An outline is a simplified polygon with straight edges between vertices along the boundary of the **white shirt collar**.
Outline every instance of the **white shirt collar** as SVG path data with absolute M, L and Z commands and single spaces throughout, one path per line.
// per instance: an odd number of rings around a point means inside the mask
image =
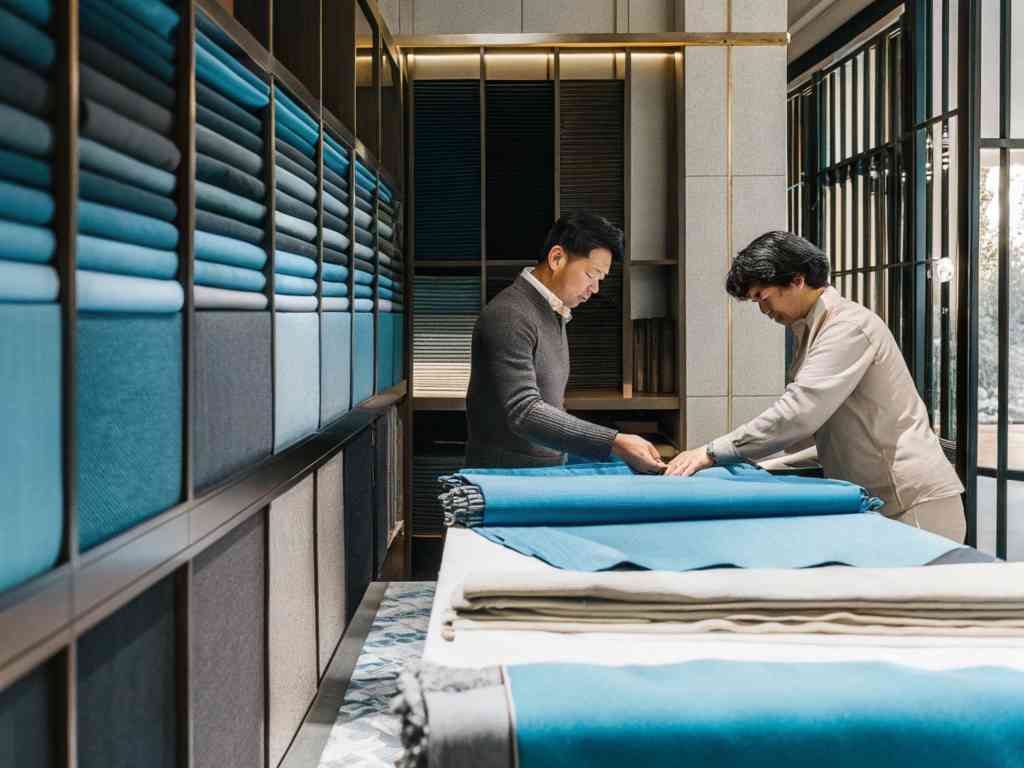
M 549 289 L 540 281 L 536 277 L 533 273 L 533 267 L 527 267 L 522 270 L 522 275 L 541 295 L 548 303 L 556 314 L 558 314 L 567 322 L 571 321 L 572 317 L 571 311 L 560 298 Z

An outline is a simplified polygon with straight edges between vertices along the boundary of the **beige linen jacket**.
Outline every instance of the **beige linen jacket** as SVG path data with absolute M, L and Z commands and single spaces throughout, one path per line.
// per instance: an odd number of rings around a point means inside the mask
M 795 452 L 814 444 L 826 477 L 846 480 L 865 487 L 871 494 L 885 500 L 884 515 L 899 515 L 917 504 L 958 495 L 964 490 L 956 473 L 944 454 L 902 355 L 888 327 L 875 313 L 841 296 L 833 287 L 827 287 L 804 319 L 790 326 L 798 342 L 790 371 L 792 381 L 781 398 L 758 417 L 708 444 L 720 464 L 759 459 L 781 450 Z

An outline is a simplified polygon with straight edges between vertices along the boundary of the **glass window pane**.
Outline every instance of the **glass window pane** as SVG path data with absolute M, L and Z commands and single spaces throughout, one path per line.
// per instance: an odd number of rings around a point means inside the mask
M 948 52 L 949 67 L 948 68 L 949 88 L 948 92 L 949 110 L 956 110 L 958 102 L 958 64 L 959 4 L 958 0 L 948 0 L 948 25 L 949 29 Z
M 1008 481 L 1007 488 L 1007 560 L 1012 561 L 1024 561 L 1024 482 L 1014 481 Z
M 978 466 L 996 467 L 996 444 L 995 435 L 998 412 L 998 386 L 999 366 L 998 355 L 999 331 L 998 300 L 999 230 L 1000 209 L 999 200 L 1000 171 L 998 150 L 981 150 L 979 196 L 980 200 L 979 223 L 978 365 Z
M 980 96 L 981 106 L 981 138 L 1000 138 L 1000 66 L 1001 46 L 1000 23 L 1000 0 L 981 0 L 981 49 L 980 76 L 981 92 Z
M 356 99 L 357 137 L 375 154 L 379 153 L 378 138 L 378 113 L 379 107 L 376 86 L 377 82 L 376 71 L 379 54 L 377 33 L 360 4 L 356 10 Z
M 931 104 L 930 117 L 942 114 L 943 110 L 942 95 L 943 95 L 942 80 L 944 48 L 942 0 L 937 0 L 930 3 L 932 19 L 931 49 L 930 53 L 932 66 L 931 83 Z
M 994 478 L 978 476 L 977 481 L 976 507 L 977 517 L 977 548 L 982 551 L 994 556 L 996 552 L 996 519 L 997 497 L 997 484 Z M 981 435 L 979 431 L 979 450 Z
M 1024 9 L 1019 2 L 1013 2 L 1011 6 L 1011 14 L 1010 47 L 1011 63 L 1010 82 L 1012 91 L 1011 96 L 1011 138 L 1017 138 L 1024 137 Z
M 845 157 L 848 158 L 855 154 L 854 115 L 854 77 L 853 62 L 849 61 L 844 67 L 844 99 L 845 119 L 844 123 L 845 137 Z
M 1009 440 L 1008 466 L 1012 469 L 1024 469 L 1024 293 L 1024 210 L 1024 151 L 1010 151 L 1009 270 L 1009 381 L 1008 404 Z
M 870 107 L 868 112 L 869 124 L 869 147 L 874 148 L 877 146 L 876 133 L 878 125 L 877 94 L 877 46 L 872 46 L 868 52 L 868 80 Z

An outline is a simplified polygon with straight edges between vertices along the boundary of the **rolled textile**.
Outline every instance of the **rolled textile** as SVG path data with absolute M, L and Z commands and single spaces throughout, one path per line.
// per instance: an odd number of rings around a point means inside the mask
M 358 184 L 356 186 L 356 197 L 368 203 L 372 206 L 373 200 L 373 194 L 368 190 L 362 186 Z
M 196 229 L 253 244 L 261 244 L 265 238 L 264 230 L 238 221 L 234 219 L 206 211 L 196 210 L 195 214 L 196 224 Z
M 350 303 L 348 298 L 330 297 L 326 297 L 322 299 L 322 306 L 325 311 L 347 312 L 350 308 Z
M 19 64 L 7 56 L 0 56 L 0 100 L 31 114 L 39 116 L 48 115 L 53 107 L 53 97 L 49 82 L 34 71 Z
M 347 281 L 349 273 L 347 267 L 331 263 L 326 263 L 322 265 L 322 275 L 325 281 L 339 282 L 343 282 Z
M 275 189 L 283 191 L 306 203 L 311 205 L 315 204 L 317 192 L 315 188 L 286 169 L 279 166 L 275 169 Z
M 354 252 L 360 257 L 370 261 L 374 259 L 374 252 L 371 248 L 374 242 L 373 234 L 358 226 L 355 229 L 355 237 L 356 243 Z
M 378 216 L 381 222 L 390 226 L 394 227 L 394 217 L 389 213 L 382 207 L 381 207 L 378 213 Z
M 275 236 L 277 248 L 293 253 L 315 259 L 318 257 L 317 245 L 276 230 Z
M 369 214 L 357 208 L 353 214 L 354 219 L 357 226 L 369 229 L 372 225 L 373 221 L 373 217 Z
M 359 298 L 372 299 L 374 295 L 374 291 L 370 286 L 357 283 L 354 286 L 354 297 Z
M 398 314 L 404 312 L 404 306 L 401 302 L 390 300 L 379 300 L 378 304 L 380 311 L 385 312 Z
M 347 249 L 350 243 L 346 236 L 332 229 L 326 228 L 322 230 L 324 243 L 334 248 L 342 251 Z
M 310 278 L 316 276 L 317 264 L 315 259 L 276 249 L 275 254 L 274 271 L 279 274 L 305 278 Z
M 54 203 L 53 196 L 47 192 L 20 184 L 6 181 L 0 181 L 0 215 L 7 219 L 26 224 L 49 224 L 52 220 L 54 212 Z
M 205 126 L 251 151 L 261 155 L 263 150 L 263 140 L 261 136 L 252 132 L 228 119 L 223 117 L 216 112 L 197 103 L 196 118 L 198 123 Z
M 276 134 L 283 140 L 311 158 L 315 157 L 316 153 L 314 145 L 307 141 L 288 127 L 287 125 L 275 125 Z
M 51 155 L 53 148 L 53 131 L 49 124 L 28 113 L 0 102 L 0 122 L 3 126 L 0 136 L 0 145 L 16 151 L 23 152 L 33 156 L 44 157 Z
M 196 77 L 227 97 L 247 107 L 255 109 L 265 107 L 269 102 L 269 98 L 266 92 L 255 87 L 239 76 L 209 51 L 198 44 L 195 49 L 196 59 Z
M 281 88 L 275 91 L 275 96 L 284 107 L 291 111 L 294 116 L 308 127 L 312 132 L 318 133 L 318 125 L 314 119 L 305 112 L 305 109 L 296 102 Z
M 8 56 L 41 73 L 48 73 L 55 60 L 56 49 L 53 39 L 38 27 L 0 6 L 0 51 Z
M 81 269 L 99 272 L 106 272 L 160 279 L 171 279 L 176 277 L 178 269 L 178 256 L 175 251 L 150 248 L 87 235 L 78 235 L 76 239 L 76 266 Z
M 254 176 L 236 169 L 226 163 L 201 153 L 196 154 L 196 178 L 252 200 L 262 202 L 265 198 L 265 185 L 261 180 Z
M 312 312 L 316 311 L 318 305 L 317 298 L 313 296 L 287 295 L 275 294 L 275 308 L 277 311 L 296 312 Z
M 79 232 L 163 250 L 175 250 L 178 243 L 178 230 L 175 225 L 155 218 L 92 202 L 80 200 L 78 206 Z
M 39 26 L 44 26 L 48 24 L 52 17 L 53 11 L 53 4 L 52 0 L 2 0 L 2 5 L 7 6 L 23 18 L 30 21 Z
M 362 269 L 357 268 L 354 275 L 354 282 L 358 285 L 372 285 L 373 281 L 373 274 Z
M 194 243 L 195 255 L 197 259 L 253 269 L 261 269 L 266 262 L 267 254 L 262 247 L 230 237 L 197 230 L 194 237 Z
M 349 161 L 344 155 L 339 153 L 327 144 L 324 144 L 324 160 L 325 164 L 330 166 L 336 172 L 343 175 L 348 171 L 349 165 Z
M 317 167 L 312 157 L 308 157 L 301 151 L 279 137 L 275 137 L 275 150 L 283 154 L 296 163 L 302 166 L 311 174 L 316 175 Z
M 196 82 L 196 97 L 197 103 L 245 129 L 255 135 L 263 136 L 263 124 L 259 118 L 209 86 L 202 82 Z
M 349 256 L 342 251 L 341 251 L 330 248 L 325 245 L 323 249 L 324 261 L 329 263 L 343 265 L 347 266 L 349 262 Z
M 263 166 L 262 157 L 198 123 L 195 128 L 197 150 L 253 175 L 260 176 Z
M 339 199 L 345 200 L 348 196 L 348 181 L 347 176 L 339 174 L 329 167 L 325 167 L 324 172 L 324 177 L 325 181 L 329 182 L 340 190 L 341 194 L 338 195 Z M 338 193 L 332 191 L 333 195 Z
M 81 60 L 108 76 L 166 108 L 173 109 L 175 102 L 175 94 L 173 88 L 165 82 L 157 78 L 133 62 L 87 35 L 82 33 L 79 37 L 79 51 Z
M 196 204 L 198 208 L 234 218 L 255 225 L 262 223 L 266 214 L 266 207 L 260 203 L 203 181 L 195 181 Z
M 298 199 L 279 189 L 276 198 L 276 209 L 290 215 L 298 217 L 307 220 L 315 220 L 317 215 L 316 209 L 312 206 Z
M 54 302 L 57 298 L 59 293 L 59 277 L 55 269 L 49 265 L 16 261 L 0 261 L 0 302 L 25 303 Z
M 372 216 L 374 211 L 372 203 L 362 197 L 356 196 L 355 203 L 356 208 Z
M 379 287 L 378 292 L 379 298 L 383 300 L 392 301 L 395 297 L 394 292 L 387 288 Z
M 311 222 L 305 221 L 293 216 L 283 213 L 279 211 L 275 211 L 274 218 L 275 226 L 286 233 L 296 237 L 305 239 L 311 242 L 315 240 L 318 232 L 316 225 Z
M 325 132 L 324 137 L 325 142 L 338 153 L 343 156 L 347 157 L 348 150 L 328 132 Z
M 174 221 L 177 215 L 177 206 L 172 198 L 154 193 L 136 186 L 115 180 L 83 169 L 79 173 L 79 194 L 83 199 L 124 209 L 170 222 Z
M 385 238 L 389 240 L 393 237 L 394 231 L 392 227 L 382 222 L 378 222 L 378 230 L 382 238 Z
M 362 182 L 368 189 L 372 190 L 376 188 L 377 184 L 374 173 L 358 159 L 356 161 L 356 170 L 355 168 L 357 182 Z
M 247 68 L 219 44 L 208 36 L 200 27 L 196 32 L 196 42 L 226 66 L 235 74 L 256 90 L 262 92 L 269 92 L 267 84 Z
M 367 299 L 354 299 L 353 304 L 354 310 L 357 312 L 367 313 L 373 311 L 373 300 Z
M 168 59 L 162 57 L 144 41 L 134 36 L 129 29 L 90 9 L 90 12 L 79 12 L 79 20 L 81 32 L 89 36 L 138 65 L 147 72 L 165 83 L 172 83 L 175 71 L 174 64 Z M 87 7 L 83 1 L 83 11 Z
M 181 156 L 180 151 L 171 140 L 148 128 L 113 111 L 89 98 L 83 98 L 80 125 L 83 136 L 107 145 L 119 151 L 162 169 L 169 171 L 175 170 L 180 162 Z
M 123 10 L 107 0 L 80 0 L 84 11 L 80 16 L 95 15 L 101 15 L 127 33 L 140 45 L 144 45 L 151 51 L 168 61 L 173 61 L 176 51 L 174 42 L 159 34 L 155 33 Z
M 49 190 L 52 185 L 52 178 L 49 163 L 19 152 L 0 150 L 0 178 L 20 184 L 42 190 Z
M 173 193 L 176 187 L 176 176 L 172 173 L 143 162 L 88 138 L 79 138 L 79 161 L 82 167 L 106 176 L 112 177 L 159 194 L 168 195 Z
M 348 297 L 349 293 L 347 284 L 342 282 L 333 282 L 325 280 L 322 285 L 322 295 L 326 297 Z
M 277 101 L 275 115 L 277 127 L 286 127 L 292 132 L 314 146 L 319 137 L 318 130 L 299 118 L 298 114 L 280 100 L 280 91 L 275 89 L 275 97 Z
M 181 284 L 174 280 L 161 280 L 81 270 L 76 270 L 77 304 L 79 311 L 110 312 L 129 312 L 169 314 L 180 312 L 184 302 L 184 294 Z
M 366 277 L 367 274 L 372 276 L 374 268 L 372 262 L 362 259 L 357 256 L 354 261 L 354 265 L 357 271 L 356 282 L 363 282 L 368 285 L 373 280 Z
M 235 290 L 250 291 L 262 291 L 266 284 L 266 278 L 261 271 L 200 260 L 196 260 L 194 266 L 194 282 L 199 285 Z
M 0 219 L 0 259 L 4 260 L 37 263 L 47 263 L 53 258 L 55 251 L 55 234 L 51 228 L 22 224 L 5 219 Z
M 317 291 L 317 285 L 315 280 L 283 274 L 274 274 L 274 290 L 277 295 L 287 295 L 310 296 L 315 295 Z
M 381 287 L 385 289 L 390 289 L 393 285 L 393 281 L 388 277 L 381 275 L 378 278 L 378 282 Z
M 340 220 L 346 223 L 344 231 L 347 231 L 347 219 L 349 212 L 349 208 L 339 199 L 328 191 L 325 184 L 323 199 L 324 209 L 329 212 Z
M 80 66 L 80 92 L 82 96 L 89 98 L 162 135 L 166 136 L 172 133 L 174 125 L 174 117 L 171 111 L 145 96 L 129 88 L 83 62 Z
M 170 7 L 164 3 L 151 0 L 110 0 L 111 4 L 115 6 L 157 34 L 167 37 L 176 29 L 180 20 L 179 15 Z
M 268 307 L 269 301 L 266 295 L 259 292 L 230 290 L 205 286 L 197 285 L 193 287 L 194 304 L 197 309 L 252 310 L 262 310 Z
M 344 219 L 340 218 L 326 211 L 324 213 L 324 225 L 338 232 L 343 233 L 348 232 L 348 222 Z
M 279 150 L 275 152 L 275 162 L 279 168 L 284 168 L 310 185 L 315 188 L 317 183 L 317 177 L 315 172 L 309 170 L 301 164 L 295 161 L 283 152 Z

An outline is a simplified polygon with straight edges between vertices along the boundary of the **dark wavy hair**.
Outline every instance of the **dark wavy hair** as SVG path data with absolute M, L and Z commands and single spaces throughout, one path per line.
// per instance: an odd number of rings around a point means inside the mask
M 577 211 L 560 217 L 552 226 L 548 233 L 538 259 L 539 264 L 546 261 L 548 254 L 553 247 L 558 245 L 571 256 L 587 257 L 593 249 L 606 248 L 611 252 L 613 263 L 622 258 L 624 238 L 623 231 L 606 219 L 595 214 L 585 211 Z
M 726 289 L 729 294 L 737 298 L 745 299 L 753 285 L 789 286 L 798 275 L 803 275 L 808 286 L 814 288 L 820 288 L 829 284 L 829 262 L 824 253 L 809 241 L 792 233 L 781 231 L 772 231 L 758 237 L 739 252 L 734 259 L 726 280 Z

